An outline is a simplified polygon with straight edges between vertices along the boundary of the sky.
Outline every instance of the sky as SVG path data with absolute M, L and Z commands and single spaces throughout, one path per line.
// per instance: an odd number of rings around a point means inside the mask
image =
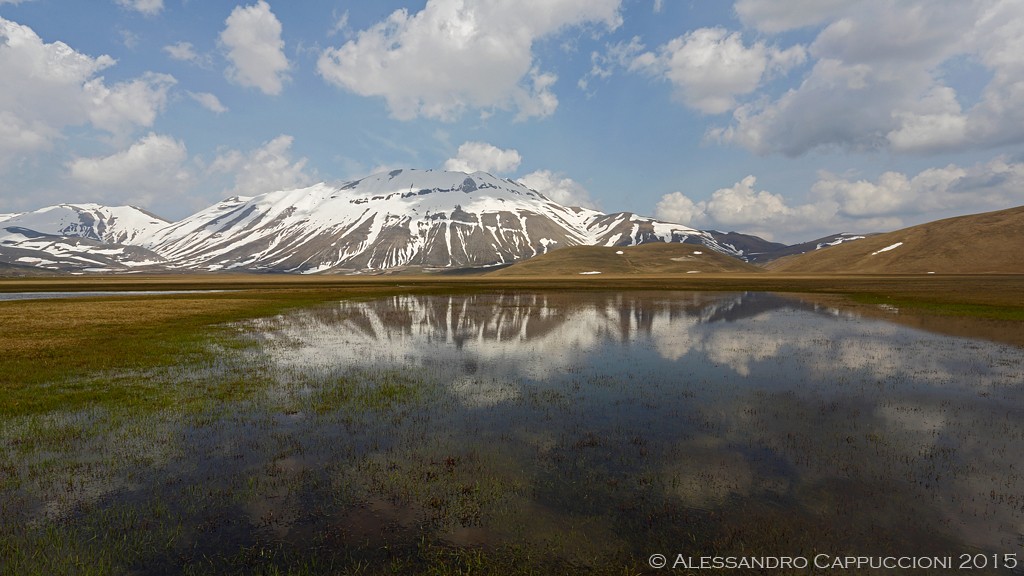
M 565 204 L 649 215 L 699 228 L 750 233 L 781 242 L 805 241 L 836 232 L 880 232 L 951 216 L 1024 205 L 1024 3 L 1017 0 L 438 0 L 419 1 L 269 0 L 0 0 L 0 213 L 15 213 L 63 202 L 136 205 L 174 221 L 233 195 L 249 196 L 322 182 L 341 183 L 396 168 L 479 170 L 517 180 Z

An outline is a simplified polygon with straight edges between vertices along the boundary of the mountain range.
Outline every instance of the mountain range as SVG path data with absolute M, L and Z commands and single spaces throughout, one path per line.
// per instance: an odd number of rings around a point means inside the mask
M 646 244 L 680 244 L 692 246 L 688 251 L 663 255 L 676 263 L 655 267 L 664 272 L 692 265 L 693 255 L 707 250 L 719 257 L 709 269 L 721 271 L 760 270 L 749 264 L 763 264 L 785 256 L 779 270 L 793 271 L 803 252 L 832 252 L 850 245 L 865 246 L 885 237 L 841 234 L 789 246 L 742 233 L 701 230 L 627 212 L 606 213 L 586 208 L 565 206 L 517 182 L 488 174 L 425 170 L 394 170 L 336 186 L 321 183 L 305 188 L 229 198 L 174 223 L 133 206 L 109 207 L 93 204 L 60 204 L 25 213 L 0 215 L 0 272 L 7 274 L 136 272 L 214 272 L 335 273 L 358 274 L 404 271 L 440 271 L 499 268 L 568 247 L 625 247 Z M 633 264 L 625 265 L 619 250 L 589 252 L 587 258 L 608 254 L 632 271 L 659 252 L 631 252 Z
M 609 214 L 585 208 L 564 206 L 514 181 L 497 178 L 489 174 L 423 170 L 394 170 L 337 186 L 323 184 L 247 197 L 231 197 L 177 222 L 170 222 L 136 207 L 106 207 L 93 204 L 61 204 L 22 214 L 5 215 L 0 222 L 0 261 L 10 269 L 25 268 L 66 272 L 205 271 L 370 273 L 400 269 L 426 270 L 501 266 L 566 246 L 624 246 L 654 242 L 693 243 L 740 259 L 785 247 L 753 236 L 695 229 L 625 212 Z

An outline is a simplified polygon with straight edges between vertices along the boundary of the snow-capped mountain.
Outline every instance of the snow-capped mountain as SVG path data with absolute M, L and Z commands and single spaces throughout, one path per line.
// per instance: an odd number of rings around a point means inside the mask
M 746 255 L 747 261 L 755 263 L 766 263 L 787 256 L 807 253 L 839 245 L 843 243 L 862 239 L 872 236 L 872 234 L 862 234 L 838 233 L 802 243 L 787 246 L 778 243 L 775 248 L 765 251 L 748 251 Z
M 231 197 L 173 224 L 132 206 L 108 207 L 92 204 L 63 204 L 21 214 L 0 215 L 0 265 L 64 271 L 234 270 L 238 271 L 367 273 L 398 268 L 431 269 L 485 267 L 510 263 L 562 247 L 583 245 L 624 246 L 653 242 L 680 242 L 700 245 L 743 260 L 784 247 L 753 236 L 702 230 L 623 212 L 608 214 L 585 208 L 564 206 L 517 182 L 481 172 L 472 173 L 424 170 L 394 170 L 337 186 L 323 184 L 247 197 Z
M 133 244 L 139 239 L 152 234 L 171 223 L 163 219 L 134 206 L 109 207 L 96 204 L 60 204 L 21 214 L 14 214 L 5 219 L 0 214 L 0 229 L 19 228 L 33 231 L 37 233 L 54 236 L 86 238 L 109 244 Z
M 0 219 L 0 263 L 13 267 L 25 267 L 64 271 L 123 271 L 159 268 L 164 264 L 164 259 L 150 250 L 130 244 L 168 225 L 167 221 L 132 206 L 108 207 L 95 204 L 61 204 L 26 213 L 8 215 L 7 219 Z
M 627 213 L 607 214 L 583 208 L 563 206 L 516 182 L 500 179 L 484 172 L 466 173 L 424 170 L 394 170 L 336 187 L 324 184 L 252 197 L 232 197 L 192 216 L 168 226 L 143 240 L 142 245 L 165 257 L 175 267 L 208 270 L 267 270 L 292 272 L 345 271 L 370 271 L 409 266 L 429 268 L 455 268 L 497 265 L 540 254 L 557 247 L 579 245 L 628 245 L 654 241 L 699 243 L 739 257 L 740 251 L 719 243 L 710 233 Z

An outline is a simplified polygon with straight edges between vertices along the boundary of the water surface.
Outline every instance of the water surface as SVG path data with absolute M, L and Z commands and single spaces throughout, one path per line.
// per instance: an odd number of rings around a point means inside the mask
M 543 502 L 566 514 L 593 514 L 610 519 L 608 528 L 623 540 L 621 509 L 649 505 L 737 516 L 735 530 L 779 529 L 774 523 L 789 523 L 794 545 L 816 545 L 814 531 L 836 532 L 833 544 L 867 552 L 890 545 L 921 552 L 961 549 L 1001 552 L 1021 550 L 1024 519 L 1020 473 L 1024 460 L 1024 366 L 1020 348 L 932 334 L 768 294 L 633 293 L 431 297 L 399 296 L 373 302 L 347 303 L 261 322 L 258 331 L 275 366 L 287 372 L 328 374 L 356 369 L 400 368 L 421 373 L 443 385 L 445 402 L 421 410 L 432 426 L 429 435 L 479 452 L 501 452 L 531 472 L 520 480 L 542 489 L 532 504 Z
M 165 573 L 200 568 L 251 572 L 330 566 L 367 572 L 424 573 L 439 565 L 464 571 L 483 563 L 498 572 L 617 573 L 646 571 L 650 554 L 798 556 L 885 555 L 954 557 L 964 554 L 1014 554 L 1024 560 L 1024 353 L 1016 347 L 930 333 L 770 294 L 636 292 L 398 296 L 362 302 L 346 301 L 235 325 L 237 336 L 250 347 L 224 350 L 220 361 L 208 366 L 181 366 L 143 377 L 210 391 L 210 407 L 136 418 L 96 412 L 54 415 L 1 427 L 9 454 L 20 458 L 7 469 L 18 482 L 0 483 L 9 517 L 34 528 L 15 536 L 31 540 L 57 525 L 78 540 L 118 545 L 102 535 L 112 530 L 141 540 L 111 562 L 136 570 Z M 62 442 L 40 446 L 41 431 L 61 430 Z
M 59 291 L 45 292 L 0 292 L 0 301 L 8 301 L 42 299 L 60 299 L 86 297 L 113 296 L 129 296 L 162 295 L 222 292 L 225 290 L 149 290 L 147 291 L 81 291 L 63 292 Z

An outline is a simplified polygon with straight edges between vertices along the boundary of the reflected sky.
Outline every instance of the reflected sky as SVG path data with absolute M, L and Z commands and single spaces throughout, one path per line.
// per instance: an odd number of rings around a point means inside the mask
M 457 296 L 395 296 L 367 302 L 344 302 L 245 324 L 283 380 L 290 374 L 327 378 L 357 368 L 401 367 L 438 379 L 458 408 L 430 418 L 450 435 L 471 434 L 479 442 L 520 445 L 556 463 L 551 473 L 571 476 L 580 470 L 564 468 L 562 453 L 598 445 L 612 461 L 589 462 L 611 478 L 623 470 L 649 478 L 665 497 L 698 510 L 773 505 L 790 516 L 845 523 L 851 533 L 886 530 L 925 547 L 944 539 L 992 551 L 1018 550 L 1024 540 L 1024 510 L 1016 496 L 1024 492 L 1019 472 L 1024 466 L 1024 376 L 1021 348 L 933 334 L 771 294 L 673 293 L 497 294 Z M 622 455 L 635 448 L 643 454 L 638 460 Z

